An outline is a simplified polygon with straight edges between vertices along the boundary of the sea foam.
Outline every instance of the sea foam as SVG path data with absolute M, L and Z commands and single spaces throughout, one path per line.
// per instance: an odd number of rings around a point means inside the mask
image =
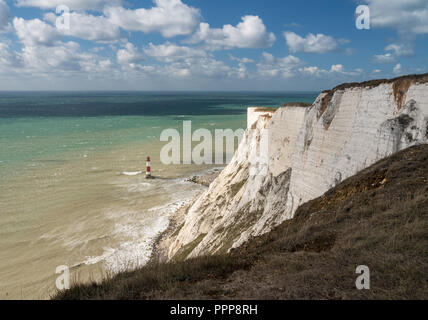
M 123 172 L 122 174 L 129 176 L 135 176 L 143 173 L 141 172 L 143 171 L 137 171 L 133 172 Z

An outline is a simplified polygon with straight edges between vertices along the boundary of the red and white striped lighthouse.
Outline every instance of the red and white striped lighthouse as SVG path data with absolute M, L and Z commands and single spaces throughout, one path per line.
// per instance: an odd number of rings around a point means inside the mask
M 151 163 L 150 158 L 148 155 L 146 162 L 146 179 L 148 179 L 152 178 L 151 173 Z

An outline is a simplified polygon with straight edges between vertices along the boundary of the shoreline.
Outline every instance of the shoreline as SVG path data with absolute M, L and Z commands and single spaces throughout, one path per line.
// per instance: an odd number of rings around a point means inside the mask
M 151 255 L 146 265 L 162 263 L 168 262 L 169 259 L 168 254 L 168 248 L 172 241 L 174 236 L 176 236 L 184 223 L 185 216 L 191 206 L 206 190 L 204 190 L 197 195 L 192 199 L 173 212 L 169 218 L 168 227 L 156 237 L 153 242 Z M 220 174 L 223 171 L 224 167 L 220 168 L 214 168 L 187 178 L 186 181 L 198 184 L 207 187 L 207 190 L 211 184 Z

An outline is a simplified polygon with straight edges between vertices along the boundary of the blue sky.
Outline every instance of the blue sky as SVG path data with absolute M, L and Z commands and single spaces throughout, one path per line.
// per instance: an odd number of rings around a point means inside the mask
M 343 82 L 392 77 L 410 73 L 428 72 L 428 0 L 316 0 L 296 1 L 274 0 L 153 0 L 0 0 L 0 90 L 279 90 L 286 91 L 295 90 L 312 91 L 326 89 Z M 360 5 L 367 5 L 370 12 L 370 30 L 359 30 L 356 26 L 356 8 Z M 64 5 L 68 12 L 55 13 L 58 5 Z

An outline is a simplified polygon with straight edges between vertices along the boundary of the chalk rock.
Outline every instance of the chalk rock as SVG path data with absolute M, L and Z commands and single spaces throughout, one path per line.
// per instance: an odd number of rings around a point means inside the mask
M 248 113 L 248 127 L 232 161 L 211 185 L 208 191 L 201 195 L 188 211 L 185 222 L 169 249 L 169 256 L 182 259 L 206 254 L 223 253 L 241 245 L 250 238 L 267 232 L 287 219 L 291 219 L 299 205 L 320 196 L 335 185 L 379 160 L 407 147 L 428 142 L 428 74 L 419 76 L 411 76 L 388 80 L 371 81 L 359 84 L 345 84 L 320 94 L 312 106 L 304 107 L 298 105 L 279 108 L 275 111 L 264 108 L 249 108 Z

